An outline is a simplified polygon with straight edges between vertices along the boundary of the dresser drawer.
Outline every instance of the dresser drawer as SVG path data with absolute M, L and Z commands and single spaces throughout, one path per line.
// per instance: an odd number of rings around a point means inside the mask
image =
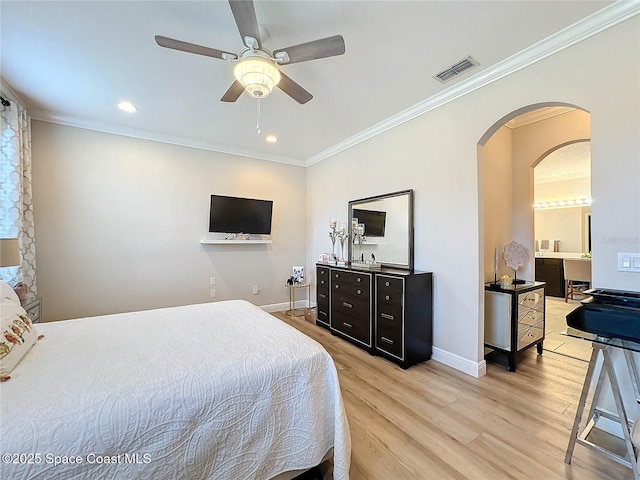
M 32 308 L 28 310 L 27 311 L 27 312 L 32 323 L 40 323 L 41 311 L 39 304 L 38 306 Z
M 518 294 L 518 303 L 519 307 L 523 307 L 543 309 L 544 305 L 544 288 L 540 288 L 529 292 Z
M 381 276 L 383 275 L 377 277 L 377 284 L 378 292 L 387 292 L 392 291 L 401 293 L 403 290 L 404 282 L 402 278 L 395 277 Z
M 329 326 L 330 323 L 329 320 L 328 308 L 324 309 L 322 309 L 318 304 L 317 311 L 317 317 L 316 322 L 322 323 L 323 324 Z
M 535 309 L 531 309 L 524 307 L 519 307 L 518 314 L 518 321 L 519 329 L 521 325 L 533 325 L 542 322 L 544 318 L 544 312 L 540 310 Z
M 383 304 L 393 304 L 399 306 L 403 306 L 403 292 L 381 288 L 378 284 L 377 299 L 378 303 Z
M 332 306 L 334 311 L 340 311 L 352 316 L 364 319 L 369 321 L 370 315 L 370 302 L 368 298 L 357 297 L 357 296 L 346 295 L 340 292 L 334 292 L 332 296 Z
M 378 303 L 377 309 L 376 318 L 378 328 L 387 328 L 398 332 L 402 332 L 402 314 L 403 312 L 402 307 L 390 304 L 382 304 Z
M 541 322 L 534 325 L 521 325 L 518 331 L 518 335 L 517 348 L 520 349 L 534 342 L 543 338 L 544 334 L 544 324 L 545 323 Z
M 32 323 L 37 323 L 41 322 L 42 318 L 42 305 L 41 298 L 39 297 L 37 298 L 28 300 L 21 303 L 21 306 L 24 308 Z
M 324 290 L 318 289 L 317 292 L 317 303 L 320 304 L 321 302 L 325 302 L 328 306 L 329 299 L 329 295 L 328 290 Z
M 379 327 L 376 333 L 376 347 L 381 350 L 391 354 L 399 358 L 403 358 L 402 345 L 402 337 L 401 332 L 391 329 Z
M 336 330 L 344 334 L 371 347 L 370 326 L 368 319 L 358 319 L 339 311 L 335 310 L 332 312 L 331 323 L 331 327 Z
M 323 311 L 327 313 L 328 316 L 329 308 L 329 303 L 328 296 L 324 294 L 319 294 L 318 298 L 316 303 L 318 312 Z M 324 299 L 322 296 L 320 295 L 324 295 Z
M 361 285 L 343 282 L 345 281 L 335 280 L 332 283 L 331 291 L 332 289 L 333 294 L 343 294 L 352 295 L 357 297 L 369 299 L 370 298 L 368 286 Z
M 317 282 L 317 289 L 320 290 L 324 290 L 328 291 L 329 289 L 329 280 L 328 278 L 318 277 Z
M 323 278 L 327 278 L 328 280 L 330 273 L 330 269 L 327 267 L 317 266 L 316 274 L 318 279 Z
M 366 273 L 344 272 L 346 271 L 332 270 L 332 284 L 339 280 L 341 284 L 342 283 L 347 283 L 364 286 L 368 288 L 371 283 L 371 275 Z

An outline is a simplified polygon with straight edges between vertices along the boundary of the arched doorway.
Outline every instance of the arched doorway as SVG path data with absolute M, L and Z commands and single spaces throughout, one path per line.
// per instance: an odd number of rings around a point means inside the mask
M 513 111 L 493 124 L 478 142 L 479 219 L 480 243 L 479 250 L 481 283 L 491 282 L 497 276 L 508 274 L 513 278 L 514 274 L 501 257 L 504 246 L 513 241 L 523 245 L 528 255 L 527 264 L 517 271 L 518 279 L 531 280 L 535 279 L 534 190 L 534 166 L 546 155 L 560 146 L 575 142 L 590 140 L 590 114 L 577 106 L 559 102 L 532 105 Z M 484 323 L 480 322 L 480 347 L 484 348 Z M 498 253 L 497 272 L 494 271 L 496 249 Z

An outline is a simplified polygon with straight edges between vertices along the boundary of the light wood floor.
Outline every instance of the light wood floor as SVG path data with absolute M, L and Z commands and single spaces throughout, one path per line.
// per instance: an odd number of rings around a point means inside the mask
M 338 371 L 352 438 L 352 460 L 350 476 L 352 480 L 453 479 L 488 480 L 511 479 L 560 479 L 579 480 L 632 479 L 630 470 L 581 446 L 576 446 L 571 466 L 563 462 L 576 408 L 587 366 L 585 362 L 551 352 L 538 356 L 534 348 L 524 352 L 515 374 L 498 365 L 489 364 L 484 378 L 476 379 L 434 361 L 428 361 L 404 370 L 379 357 L 375 357 L 332 335 L 326 330 L 306 322 L 302 317 L 289 317 L 280 312 L 274 315 L 321 343 L 333 358 Z

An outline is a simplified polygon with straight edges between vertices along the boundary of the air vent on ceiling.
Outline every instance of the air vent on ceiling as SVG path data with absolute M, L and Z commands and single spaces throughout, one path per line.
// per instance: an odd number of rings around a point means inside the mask
M 479 65 L 479 63 L 471 57 L 469 56 L 464 59 L 449 67 L 433 77 L 444 83 L 449 80 L 467 70 Z

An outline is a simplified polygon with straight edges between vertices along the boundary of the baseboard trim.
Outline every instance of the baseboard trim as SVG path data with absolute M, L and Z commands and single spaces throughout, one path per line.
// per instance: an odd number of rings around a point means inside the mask
M 281 303 L 258 306 L 260 308 L 269 313 L 289 310 L 290 307 L 289 302 L 283 302 Z M 307 300 L 302 299 L 295 301 L 295 308 L 298 309 L 306 308 L 310 305 Z
M 464 373 L 477 378 L 484 376 L 486 373 L 486 362 L 484 359 L 479 362 L 475 362 L 437 347 L 433 347 L 432 356 L 432 360 L 442 363 Z

